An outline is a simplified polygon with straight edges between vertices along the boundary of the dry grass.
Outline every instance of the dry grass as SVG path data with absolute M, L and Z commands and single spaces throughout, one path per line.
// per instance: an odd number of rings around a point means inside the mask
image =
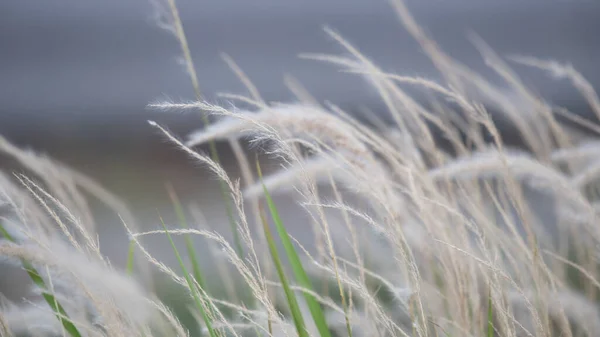
M 366 128 L 334 104 L 318 105 L 307 91 L 289 77 L 287 81 L 300 100 L 287 105 L 267 103 L 231 58 L 224 59 L 247 86 L 251 97 L 229 96 L 255 105 L 255 111 L 228 109 L 200 100 L 199 84 L 173 0 L 161 17 L 180 42 L 199 101 L 181 103 L 163 102 L 151 106 L 162 109 L 192 109 L 218 116 L 218 122 L 194 132 L 183 141 L 152 121 L 151 125 L 194 160 L 203 164 L 221 180 L 230 199 L 242 250 L 216 232 L 202 228 L 178 228 L 141 232 L 121 202 L 94 182 L 46 158 L 17 148 L 0 138 L 0 150 L 19 160 L 32 175 L 0 176 L 1 224 L 14 240 L 0 239 L 0 256 L 18 266 L 32 264 L 58 300 L 82 336 L 188 335 L 176 317 L 152 293 L 152 286 L 143 287 L 110 266 L 99 251 L 94 223 L 83 190 L 99 198 L 121 215 L 137 251 L 139 278 L 147 278 L 148 262 L 191 293 L 199 306 L 190 309 L 205 334 L 236 336 L 260 335 L 293 336 L 298 334 L 297 314 L 304 318 L 307 336 L 323 335 L 302 296 L 297 296 L 299 313 L 289 309 L 280 280 L 273 270 L 259 216 L 264 208 L 264 191 L 293 194 L 310 217 L 316 250 L 296 245 L 304 267 L 313 280 L 314 290 L 290 285 L 296 294 L 307 293 L 320 302 L 332 336 L 600 336 L 598 263 L 600 238 L 598 189 L 600 144 L 556 120 L 557 111 L 593 131 L 600 127 L 538 98 L 491 48 L 474 39 L 486 62 L 512 90 L 507 94 L 443 53 L 412 18 L 401 1 L 394 1 L 394 9 L 446 80 L 442 83 L 385 73 L 331 29 L 326 31 L 352 56 L 310 55 L 362 76 L 375 85 L 393 121 Z M 216 246 L 216 257 L 231 266 L 220 270 L 220 277 L 243 280 L 243 287 L 235 291 L 229 283 L 229 299 L 216 298 L 200 279 L 180 274 L 151 256 L 141 239 L 148 235 L 164 235 L 166 230 L 172 236 L 201 235 Z M 51 307 L 36 299 L 23 305 L 1 301 L 0 335 L 67 335 Z M 597 114 L 599 98 L 583 76 L 568 66 L 522 57 L 516 61 L 552 72 L 556 76 L 569 79 Z M 194 146 L 213 141 L 230 141 L 242 169 L 242 183 L 227 175 L 215 159 L 194 150 Z M 281 164 L 281 170 L 258 180 L 237 141 L 243 138 Z M 491 107 L 505 116 L 524 139 L 524 150 L 506 146 L 487 108 Z M 398 84 L 411 84 L 443 98 L 426 107 L 406 94 Z M 439 145 L 429 125 L 435 125 L 449 142 L 451 152 Z

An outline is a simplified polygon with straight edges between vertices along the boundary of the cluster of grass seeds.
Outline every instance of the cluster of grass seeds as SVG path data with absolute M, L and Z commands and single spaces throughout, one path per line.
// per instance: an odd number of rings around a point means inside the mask
M 325 31 L 345 49 L 348 56 L 313 54 L 304 57 L 327 62 L 367 79 L 376 88 L 389 113 L 391 123 L 371 116 L 373 127 L 367 127 L 333 104 L 320 104 L 292 78 L 286 81 L 299 100 L 290 104 L 267 103 L 231 57 L 223 57 L 249 90 L 250 97 L 228 95 L 256 108 L 246 111 L 224 108 L 202 100 L 199 82 L 174 0 L 167 0 L 160 22 L 178 38 L 198 100 L 184 103 L 163 102 L 151 105 L 158 109 L 186 109 L 216 115 L 217 120 L 181 140 L 153 121 L 150 125 L 193 160 L 205 165 L 219 180 L 233 238 L 232 243 L 217 231 L 191 225 L 189 215 L 199 212 L 184 208 L 172 187 L 167 189 L 180 225 L 171 228 L 158 217 L 156 229 L 141 231 L 120 201 L 89 179 L 49 159 L 17 148 L 0 138 L 0 150 L 21 162 L 31 175 L 0 176 L 1 235 L 0 256 L 24 269 L 32 280 L 32 301 L 23 304 L 0 301 L 0 335 L 87 336 L 189 336 L 193 331 L 209 337 L 228 336 L 415 336 L 596 336 L 600 334 L 598 259 L 600 255 L 599 209 L 600 145 L 592 139 L 599 134 L 600 126 L 536 96 L 500 56 L 478 38 L 472 39 L 488 65 L 507 86 L 501 89 L 447 56 L 420 28 L 400 0 L 392 2 L 402 24 L 414 36 L 444 78 L 441 82 L 386 73 L 330 28 Z M 126 271 L 115 271 L 100 253 L 94 222 L 83 191 L 100 199 L 121 216 L 131 240 Z M 193 319 L 184 326 L 154 294 L 150 283 L 145 289 L 133 280 L 149 278 L 149 265 L 170 278 L 190 300 L 184 309 Z M 600 100 L 584 77 L 568 66 L 521 56 L 514 61 L 550 72 L 553 76 L 570 80 L 600 119 Z M 312 249 L 291 237 L 288 225 L 298 215 L 282 213 L 275 196 L 281 193 L 292 194 L 309 219 L 304 227 L 315 235 Z M 219 282 L 228 289 L 225 297 L 213 288 L 190 237 L 206 238 L 219 260 Z M 142 239 L 151 234 L 168 238 L 178 262 L 177 271 L 152 257 Z M 282 168 L 263 176 L 258 160 L 255 168 L 240 146 L 241 138 L 270 155 Z M 242 172 L 240 180 L 231 177 L 221 168 L 214 144 L 225 140 L 231 145 Z M 492 108 L 516 129 L 524 144 L 523 149 L 508 148 L 487 109 Z M 411 84 L 440 99 L 424 104 L 406 94 L 401 85 Z M 578 133 L 555 116 L 565 117 L 589 133 Z M 176 246 L 173 236 L 184 236 L 186 255 Z M 210 156 L 194 149 L 203 143 L 210 144 Z M 439 144 L 433 128 L 447 140 L 447 147 Z

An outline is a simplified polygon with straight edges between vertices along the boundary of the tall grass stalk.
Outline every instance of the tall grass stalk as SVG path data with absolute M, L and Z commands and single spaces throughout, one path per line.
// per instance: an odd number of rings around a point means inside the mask
M 203 99 L 201 92 L 197 74 L 187 39 L 175 0 L 168 0 L 169 7 L 173 18 L 174 32 L 176 37 L 180 44 L 188 74 L 192 82 L 193 89 L 197 100 L 200 101 Z M 241 258 L 244 254 L 243 246 L 240 239 L 232 205 L 232 201 L 226 185 L 224 181 L 219 180 L 220 191 L 234 240 L 237 253 Z M 214 162 L 219 164 L 220 160 L 215 141 L 209 141 L 209 149 L 211 158 Z M 205 127 L 211 124 L 206 113 L 202 113 L 202 119 Z

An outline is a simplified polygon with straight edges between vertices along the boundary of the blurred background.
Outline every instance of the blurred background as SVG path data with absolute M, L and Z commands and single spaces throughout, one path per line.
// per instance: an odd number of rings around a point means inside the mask
M 44 153 L 90 176 L 123 199 L 146 228 L 158 228 L 158 212 L 169 221 L 175 222 L 164 184 L 170 182 L 185 203 L 194 202 L 200 206 L 211 227 L 226 228 L 225 212 L 218 193 L 216 179 L 204 169 L 192 163 L 145 122 L 152 118 L 182 137 L 202 124 L 197 113 L 158 112 L 147 109 L 147 104 L 165 98 L 184 100 L 194 98 L 191 84 L 180 62 L 180 48 L 174 37 L 156 24 L 152 3 L 145 0 L 52 0 L 2 0 L 0 4 L 0 133 L 18 145 Z M 323 33 L 324 24 L 336 30 L 386 71 L 435 79 L 439 77 L 428 59 L 401 25 L 387 0 L 177 0 L 203 92 L 209 102 L 228 104 L 218 93 L 246 93 L 243 86 L 221 58 L 220 52 L 227 53 L 235 60 L 269 101 L 290 101 L 294 96 L 283 84 L 284 75 L 291 74 L 319 100 L 328 100 L 353 113 L 366 106 L 376 114 L 385 111 L 376 93 L 356 75 L 340 72 L 336 67 L 298 58 L 299 53 L 343 53 L 342 48 Z M 596 88 L 600 88 L 600 2 L 581 0 L 475 1 L 407 0 L 408 6 L 418 21 L 449 55 L 496 81 L 467 37 L 467 32 L 474 31 L 501 55 L 521 54 L 571 63 L 589 79 Z M 516 66 L 526 83 L 548 99 L 582 114 L 590 113 L 581 97 L 566 83 L 554 81 L 539 71 Z M 116 265 L 124 265 L 127 253 L 127 238 L 115 214 L 99 210 L 103 249 Z M 159 259 L 173 262 L 172 251 L 160 237 L 151 246 Z M 310 235 L 303 217 L 298 217 L 290 231 L 299 237 Z M 227 146 L 219 147 L 225 165 L 235 174 L 233 159 Z M 0 167 L 7 170 L 20 169 L 8 158 L 0 155 Z

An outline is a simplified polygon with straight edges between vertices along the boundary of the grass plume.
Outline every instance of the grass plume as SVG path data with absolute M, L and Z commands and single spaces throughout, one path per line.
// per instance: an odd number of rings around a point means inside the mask
M 166 188 L 179 226 L 170 229 L 161 219 L 160 228 L 141 230 L 124 204 L 94 181 L 46 157 L 21 149 L 0 137 L 0 151 L 17 160 L 28 173 L 0 174 L 0 262 L 16 270 L 24 267 L 33 283 L 32 303 L 0 300 L 0 333 L 87 336 L 282 336 L 415 337 L 448 336 L 574 337 L 599 335 L 600 173 L 598 137 L 600 126 L 539 97 L 500 54 L 475 35 L 470 38 L 493 74 L 507 86 L 503 89 L 449 57 L 415 20 L 401 0 L 392 1 L 392 8 L 440 73 L 441 81 L 390 73 L 378 66 L 334 29 L 326 28 L 324 32 L 344 49 L 345 55 L 305 54 L 305 58 L 328 63 L 364 80 L 375 88 L 387 110 L 379 116 L 368 116 L 373 125 L 366 125 L 332 102 L 317 102 L 300 83 L 287 75 L 286 83 L 301 102 L 270 103 L 233 59 L 223 53 L 223 59 L 246 87 L 250 96 L 226 95 L 221 97 L 246 103 L 251 109 L 226 108 L 206 101 L 200 93 L 200 85 L 175 1 L 167 0 L 164 27 L 176 34 L 196 98 L 192 101 L 155 103 L 149 106 L 163 110 L 192 110 L 202 112 L 205 124 L 182 138 L 152 120 L 149 124 L 163 137 L 217 178 L 232 239 L 226 239 L 214 225 L 209 228 L 192 226 L 173 187 Z M 111 266 L 101 252 L 97 221 L 88 203 L 88 194 L 99 199 L 121 217 L 130 239 L 126 265 L 122 272 Z M 573 84 L 593 112 L 600 116 L 599 97 L 585 77 L 570 66 L 529 57 L 513 57 L 509 60 L 544 71 Z M 142 289 L 137 280 L 151 277 L 150 265 L 184 293 L 180 311 L 167 307 L 149 287 Z M 181 274 L 154 256 L 142 239 L 150 235 L 168 238 Z M 215 142 L 230 143 L 241 171 L 240 178 L 221 167 Z M 266 155 L 264 161 L 279 167 L 271 171 L 257 163 L 255 172 L 246 157 L 244 142 Z M 492 110 L 511 126 L 522 142 L 519 148 L 507 144 Z M 424 91 L 431 101 L 416 100 L 405 92 L 406 85 Z M 591 133 L 577 132 L 557 116 L 566 117 Z M 229 299 L 218 285 L 239 284 Z M 204 257 L 196 245 L 199 241 L 213 248 Z M 218 274 L 204 265 L 204 261 L 218 264 Z M 27 325 L 39 317 L 44 326 Z M 208 156 L 197 148 L 208 143 Z M 178 247 L 176 236 L 182 236 L 184 248 Z M 289 199 L 294 209 L 279 205 Z M 277 235 L 267 220 L 267 209 Z M 189 262 L 179 253 L 185 248 Z

